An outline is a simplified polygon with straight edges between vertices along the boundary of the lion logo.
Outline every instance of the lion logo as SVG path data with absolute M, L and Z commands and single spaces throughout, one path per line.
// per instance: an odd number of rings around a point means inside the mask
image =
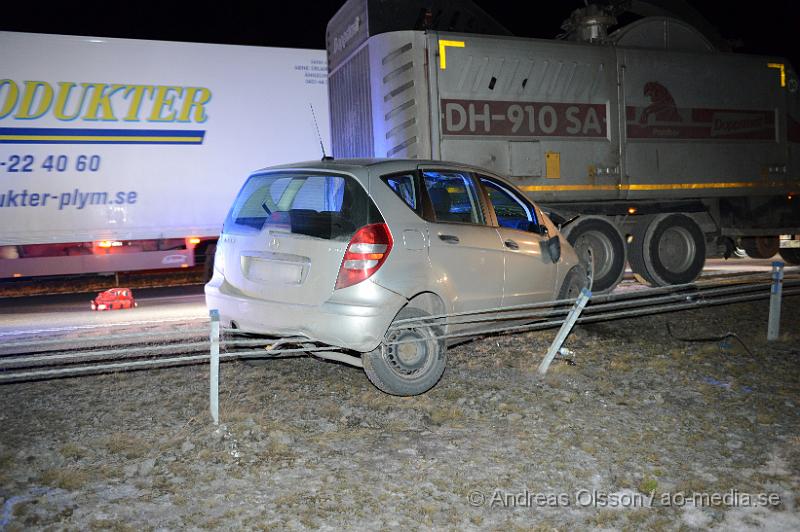
M 651 115 L 655 121 L 662 122 L 681 122 L 682 118 L 678 112 L 675 101 L 668 89 L 658 82 L 652 81 L 646 83 L 644 87 L 644 95 L 648 97 L 651 103 L 644 109 L 640 117 L 640 124 L 648 124 Z

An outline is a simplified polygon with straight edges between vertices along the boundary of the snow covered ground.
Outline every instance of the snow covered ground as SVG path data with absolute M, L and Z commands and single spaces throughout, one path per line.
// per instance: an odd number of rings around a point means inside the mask
M 0 529 L 108 529 L 123 530 L 192 528 L 453 529 L 641 529 L 800 530 L 800 369 L 800 297 L 784 300 L 781 341 L 765 343 L 767 301 L 580 326 L 567 341 L 574 365 L 558 360 L 542 380 L 534 372 L 556 331 L 483 338 L 451 349 L 443 381 L 423 397 L 399 398 L 381 394 L 357 368 L 303 358 L 275 360 L 259 368 L 232 361 L 221 367 L 220 404 L 221 426 L 213 427 L 208 412 L 208 368 L 197 366 L 0 386 Z M 736 342 L 683 342 L 667 333 L 667 321 L 675 335 L 698 338 L 737 332 L 753 355 Z

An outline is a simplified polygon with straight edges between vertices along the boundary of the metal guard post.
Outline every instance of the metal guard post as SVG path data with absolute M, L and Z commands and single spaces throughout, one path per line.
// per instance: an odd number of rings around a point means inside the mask
M 780 261 L 776 261 L 772 263 L 772 279 L 770 299 L 770 305 L 768 323 L 768 328 L 767 341 L 774 341 L 778 339 L 780 332 L 780 323 L 781 305 L 782 289 L 784 273 L 784 263 Z
M 219 406 L 218 397 L 219 375 L 220 333 L 220 318 L 218 309 L 211 309 L 210 314 L 211 321 L 210 338 L 210 392 L 209 390 L 211 416 L 215 425 L 219 424 Z
M 592 293 L 587 288 L 583 288 L 573 307 L 559 330 L 544 359 L 538 367 L 538 375 L 545 375 L 553 359 L 560 348 L 591 297 Z

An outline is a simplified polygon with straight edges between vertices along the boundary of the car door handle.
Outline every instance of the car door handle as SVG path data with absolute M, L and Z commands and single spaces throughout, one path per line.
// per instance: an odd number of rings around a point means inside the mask
M 518 244 L 513 240 L 509 239 L 504 241 L 504 245 L 508 248 L 514 250 L 518 250 L 519 248 L 519 244 Z
M 443 241 L 450 244 L 458 244 L 460 241 L 458 237 L 454 235 L 440 234 L 439 233 L 438 238 Z

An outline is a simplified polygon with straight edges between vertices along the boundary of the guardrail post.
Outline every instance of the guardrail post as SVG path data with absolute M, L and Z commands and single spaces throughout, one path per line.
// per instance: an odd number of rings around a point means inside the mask
M 215 425 L 219 424 L 219 401 L 218 397 L 219 375 L 219 355 L 220 349 L 219 345 L 220 335 L 220 322 L 219 311 L 213 308 L 210 312 L 211 323 L 210 334 L 210 390 L 209 394 L 210 400 L 210 409 L 212 418 Z
M 583 288 L 580 294 L 570 312 L 566 318 L 548 351 L 544 359 L 538 367 L 538 375 L 545 375 L 552 361 L 560 348 L 591 297 L 592 293 L 587 288 Z
M 781 306 L 782 288 L 784 273 L 784 263 L 780 261 L 776 261 L 772 263 L 772 280 L 770 300 L 770 304 L 767 339 L 769 341 L 774 341 L 778 339 L 780 332 L 780 322 Z

